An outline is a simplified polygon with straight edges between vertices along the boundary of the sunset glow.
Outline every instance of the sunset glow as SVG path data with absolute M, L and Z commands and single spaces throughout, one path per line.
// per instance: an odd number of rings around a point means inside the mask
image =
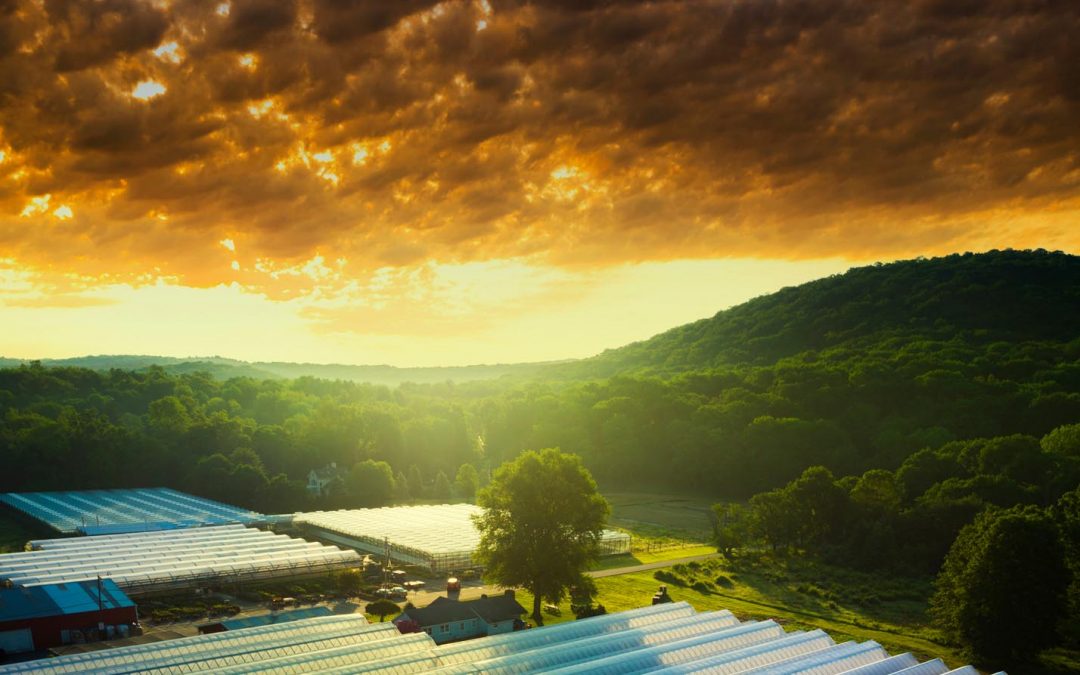
M 1004 247 L 1080 250 L 1080 54 L 1072 41 L 1043 38 L 1080 32 L 1077 12 L 989 3 L 951 12 L 935 2 L 883 3 L 828 0 L 811 4 L 737 0 L 643 3 L 394 2 L 190 2 L 45 3 L 17 0 L 6 14 L 7 41 L 0 51 L 0 200 L 0 357 L 58 357 L 91 353 L 218 354 L 240 358 L 399 364 L 453 364 L 581 357 L 636 340 L 769 291 L 874 261 Z

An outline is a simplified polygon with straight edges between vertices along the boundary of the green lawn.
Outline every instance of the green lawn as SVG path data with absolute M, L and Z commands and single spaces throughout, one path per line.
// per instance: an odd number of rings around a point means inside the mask
M 939 632 L 928 624 L 926 616 L 927 599 L 932 590 L 929 580 L 888 578 L 823 565 L 800 559 L 765 559 L 730 562 L 720 558 L 661 569 L 678 581 L 660 581 L 653 575 L 660 570 L 596 579 L 600 602 L 610 613 L 648 605 L 659 585 L 666 584 L 673 599 L 688 602 L 699 611 L 729 609 L 741 619 L 773 619 L 789 630 L 825 629 L 837 642 L 875 640 L 891 653 L 911 652 L 921 659 L 941 658 L 953 669 L 970 661 L 958 649 L 944 643 Z M 1030 675 L 1062 675 L 1079 672 L 1078 653 L 1059 649 L 1045 653 L 1041 664 L 1022 671 Z M 561 617 L 544 613 L 545 625 L 574 619 L 566 599 L 560 605 Z M 531 611 L 532 595 L 518 590 L 518 601 Z M 622 562 L 633 564 L 625 555 Z
M 701 541 L 711 536 L 711 501 L 702 498 L 663 494 L 618 492 L 604 494 L 612 508 L 610 523 L 615 526 L 629 530 L 640 536 L 659 538 L 670 538 Z

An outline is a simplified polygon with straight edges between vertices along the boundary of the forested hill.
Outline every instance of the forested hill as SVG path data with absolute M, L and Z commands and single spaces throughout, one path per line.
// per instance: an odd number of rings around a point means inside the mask
M 864 349 L 914 340 L 959 340 L 968 343 L 1043 341 L 1068 342 L 1080 337 L 1080 257 L 1057 252 L 1010 250 L 913 260 L 863 267 L 764 296 L 696 322 L 672 329 L 649 340 L 606 351 L 597 357 L 553 368 L 565 375 L 604 377 L 630 372 L 666 375 L 690 370 L 737 365 L 767 365 L 787 356 L 837 347 Z

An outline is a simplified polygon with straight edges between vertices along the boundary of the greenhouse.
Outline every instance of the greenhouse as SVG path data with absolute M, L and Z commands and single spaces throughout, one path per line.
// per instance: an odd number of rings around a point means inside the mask
M 483 513 L 483 508 L 469 504 L 446 504 L 298 513 L 292 521 L 319 538 L 366 552 L 381 555 L 389 548 L 391 558 L 398 562 L 425 566 L 438 573 L 477 567 L 472 555 L 479 542 L 479 534 L 471 517 Z M 611 555 L 630 552 L 630 535 L 605 529 L 600 543 L 601 555 Z
M 0 494 L 0 501 L 17 510 L 52 527 L 62 533 L 104 534 L 171 529 L 194 526 L 238 523 L 245 524 L 260 522 L 263 518 L 262 514 L 165 488 L 130 489 Z
M 939 660 L 920 663 L 910 653 L 891 657 L 875 642 L 837 644 L 821 630 L 787 633 L 773 621 L 740 622 L 727 611 L 697 613 L 685 602 L 641 608 L 567 623 L 438 646 L 424 633 L 401 634 L 389 623 L 369 625 L 360 614 L 335 615 L 198 636 L 0 666 L 0 673 L 114 673 L 137 672 L 172 673 L 395 673 L 489 674 L 514 673 L 611 673 L 621 675 L 637 673 L 749 673 L 779 675 L 977 675 L 969 666 L 951 671 Z
M 208 585 L 321 574 L 360 565 L 362 561 L 357 552 L 238 525 L 221 526 L 91 537 L 39 540 L 30 542 L 31 551 L 0 555 L 0 579 L 25 586 L 110 578 L 129 595 Z

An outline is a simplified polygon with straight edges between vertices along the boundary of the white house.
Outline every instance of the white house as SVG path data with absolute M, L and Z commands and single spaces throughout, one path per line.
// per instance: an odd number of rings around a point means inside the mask
M 342 478 L 341 473 L 337 467 L 336 462 L 333 462 L 328 465 L 320 469 L 314 469 L 309 472 L 307 487 L 308 492 L 316 496 L 321 496 L 327 494 L 330 483 L 337 479 Z
M 426 632 L 438 644 L 509 632 L 522 625 L 521 616 L 527 611 L 515 599 L 513 590 L 508 590 L 502 595 L 490 597 L 486 595 L 474 600 L 460 601 L 440 596 L 424 608 L 408 608 L 392 621 L 403 632 Z

